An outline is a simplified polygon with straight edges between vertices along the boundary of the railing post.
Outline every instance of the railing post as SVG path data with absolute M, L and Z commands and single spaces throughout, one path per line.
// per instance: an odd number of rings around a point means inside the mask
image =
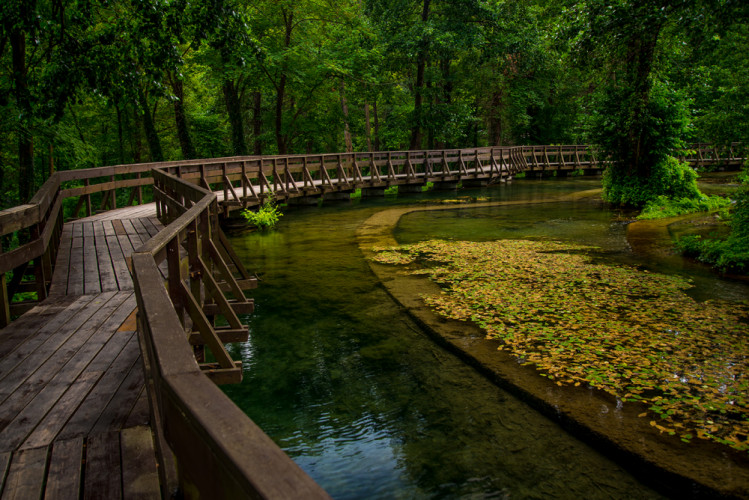
M 170 296 L 176 312 L 183 329 L 185 325 L 184 302 L 182 295 L 181 282 L 180 257 L 178 236 L 174 236 L 166 245 L 167 255 L 168 277 L 168 287 Z
M 91 196 L 88 192 L 85 196 L 86 210 L 86 214 L 89 218 L 92 214 L 92 209 Z M 86 187 L 90 186 L 90 182 L 88 178 L 87 178 L 83 180 Z M 74 215 L 77 217 L 78 213 Z
M 0 328 L 3 328 L 11 323 L 10 302 L 13 299 L 8 294 L 6 274 L 2 273 L 0 276 Z M 2 244 L 0 241 L 0 256 L 4 253 L 2 249 Z
M 114 187 L 116 180 L 115 175 L 111 175 L 111 182 L 113 183 L 113 187 L 110 194 L 111 200 L 110 206 L 113 210 L 117 208 L 116 191 L 116 187 Z

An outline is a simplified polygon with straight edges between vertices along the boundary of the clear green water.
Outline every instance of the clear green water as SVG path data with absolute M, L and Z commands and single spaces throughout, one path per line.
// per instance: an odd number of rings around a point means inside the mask
M 446 192 L 288 210 L 276 232 L 233 237 L 232 242 L 250 270 L 258 272 L 262 282 L 254 293 L 256 313 L 244 319 L 251 325 L 249 342 L 231 347 L 233 357 L 244 360 L 244 381 L 238 386 L 223 386 L 228 395 L 311 476 L 335 498 L 655 498 L 659 497 L 607 458 L 566 433 L 560 427 L 494 385 L 428 339 L 380 287 L 357 248 L 355 228 L 375 211 L 396 205 L 417 204 L 429 197 L 456 197 Z M 628 256 L 623 225 L 614 214 L 591 202 L 572 203 L 408 214 L 395 231 L 402 243 L 435 237 L 469 239 L 548 237 L 599 245 L 615 256 Z M 460 196 L 474 194 L 508 200 L 526 200 L 599 186 L 597 180 L 521 181 L 480 191 L 460 191 Z

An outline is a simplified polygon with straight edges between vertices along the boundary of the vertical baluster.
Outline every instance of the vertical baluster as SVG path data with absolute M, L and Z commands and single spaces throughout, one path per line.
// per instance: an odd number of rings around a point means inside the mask
M 181 281 L 180 257 L 179 252 L 180 247 L 177 235 L 166 244 L 168 272 L 168 288 L 171 299 L 180 322 L 184 329 L 185 323 L 185 311 L 184 300 L 182 296 Z
M 115 186 L 116 180 L 115 175 L 112 175 L 110 179 L 113 185 L 112 189 L 110 192 L 110 200 L 111 198 L 110 206 L 113 210 L 117 208 L 116 192 L 116 188 Z
M 0 329 L 6 326 L 11 322 L 10 308 L 9 308 L 12 297 L 9 297 L 8 292 L 6 274 L 2 273 L 0 276 Z M 2 249 L 2 243 L 0 240 L 0 256 L 4 253 Z
M 90 217 L 92 214 L 92 210 L 91 195 L 87 193 L 85 196 L 86 208 L 86 215 Z M 86 187 L 90 186 L 90 181 L 88 178 L 84 179 L 84 184 Z M 75 214 L 76 218 L 79 214 Z

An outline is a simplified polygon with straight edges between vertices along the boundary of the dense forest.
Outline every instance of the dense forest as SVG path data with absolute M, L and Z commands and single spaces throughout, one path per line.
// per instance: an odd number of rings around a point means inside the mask
M 685 175 L 672 160 L 689 142 L 749 142 L 749 4 L 741 0 L 583 0 L 254 0 L 4 0 L 0 8 L 0 203 L 4 208 L 27 200 L 52 171 L 126 163 L 235 155 L 409 149 L 532 144 L 595 143 L 617 160 L 606 178 L 610 201 L 641 204 L 654 194 L 680 195 L 677 182 Z

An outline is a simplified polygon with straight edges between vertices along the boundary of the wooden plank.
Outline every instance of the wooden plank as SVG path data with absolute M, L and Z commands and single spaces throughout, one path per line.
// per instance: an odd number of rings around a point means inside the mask
M 74 411 L 69 414 L 60 433 L 59 438 L 64 439 L 76 436 L 83 436 L 95 433 L 107 432 L 120 429 L 101 428 L 97 431 L 92 431 L 96 424 L 132 368 L 138 362 L 139 350 L 137 338 L 133 332 L 117 333 L 117 335 L 128 340 L 118 353 L 114 353 L 115 359 L 102 376 L 91 384 L 92 388 L 88 394 L 84 394 L 85 399 Z M 139 393 L 139 388 L 133 388 L 133 400 L 127 408 L 120 409 L 126 417 Z M 143 383 L 141 373 L 140 387 Z
M 117 236 L 114 235 L 106 237 L 106 242 L 114 269 L 116 279 L 119 290 L 129 290 L 133 289 L 133 282 L 127 265 L 125 252 L 124 253 Z M 132 249 L 129 248 L 128 257 L 131 252 L 132 254 Z
M 83 290 L 85 294 L 98 293 L 102 293 L 97 255 L 95 249 L 94 222 L 85 222 L 83 225 Z
M 147 217 L 149 218 L 143 218 L 142 221 L 144 225 L 148 230 L 149 236 L 152 237 L 156 235 L 160 231 L 165 227 L 155 218 Z
M 59 401 L 74 381 L 83 373 L 85 377 L 99 377 L 110 365 L 117 352 L 122 348 L 127 337 L 114 334 L 115 328 L 131 313 L 134 306 L 133 301 L 129 300 L 123 304 L 88 338 L 86 342 L 50 380 L 46 385 L 33 396 L 25 407 L 18 411 L 17 400 L 30 400 L 24 392 L 20 392 L 23 397 L 14 399 L 10 411 L 16 410 L 15 418 L 0 432 L 0 445 L 6 448 L 20 446 L 38 424 Z M 5 414 L 5 403 L 2 410 Z
M 150 234 L 148 230 L 145 226 L 142 218 L 132 218 L 130 220 L 136 232 L 142 237 L 144 236 L 148 238 Z
M 144 375 L 141 362 L 138 355 L 139 351 L 137 343 L 137 335 L 133 334 L 133 341 L 132 351 L 137 353 L 128 373 L 119 375 L 121 382 L 114 395 L 102 412 L 92 430 L 93 433 L 102 432 L 108 430 L 118 430 L 123 428 L 129 416 L 131 410 L 137 401 L 145 382 Z
M 150 411 L 147 392 L 145 384 L 134 405 L 129 414 L 124 426 L 126 428 L 143 425 L 149 425 L 151 420 L 150 415 Z
M 122 430 L 120 437 L 121 443 L 123 495 L 125 499 L 146 500 L 150 499 L 157 500 L 161 498 L 160 487 L 153 438 L 150 428 L 143 426 Z
M 41 498 L 44 483 L 47 453 L 47 447 L 32 449 L 16 451 L 12 457 L 2 494 L 2 500 L 14 500 L 12 499 L 25 500 L 35 498 Z
M 75 427 L 76 422 L 85 422 L 77 427 L 81 432 L 66 432 L 60 435 L 59 440 L 86 435 L 104 409 L 111 396 L 139 355 L 137 340 L 130 339 L 123 346 L 122 339 L 113 337 L 97 357 L 98 361 L 94 362 L 74 381 L 22 444 L 21 448 L 29 448 L 47 445 L 65 428 Z M 104 366 L 108 355 L 116 358 L 109 367 Z M 122 411 L 130 411 L 129 407 Z
M 122 315 L 122 305 L 126 304 L 125 309 L 130 308 L 119 323 L 111 327 L 112 333 L 133 309 L 132 294 L 122 292 L 118 294 L 108 293 L 92 300 L 89 306 L 63 325 L 59 333 L 50 337 L 39 347 L 25 357 L 23 367 L 12 371 L 5 377 L 0 385 L 0 400 L 4 400 L 0 410 L 0 428 L 10 420 L 17 417 L 17 413 L 22 409 L 28 411 L 27 403 L 41 391 L 50 380 L 54 379 L 63 368 L 69 369 L 66 364 L 74 357 L 80 356 L 78 352 L 82 347 L 87 350 L 92 346 L 84 346 L 96 332 L 104 328 L 114 319 L 113 312 L 118 311 Z M 41 418 L 44 414 L 33 417 L 35 420 Z M 0 438 L 0 446 L 6 444 Z M 1 437 L 7 428 L 0 433 Z
M 130 235 L 133 234 L 137 234 L 136 230 L 133 226 L 132 221 L 129 219 L 122 219 L 121 222 L 126 233 L 126 234 Z
M 112 224 L 116 235 L 125 235 L 127 234 L 125 229 L 121 220 L 115 220 L 111 222 L 113 223 Z
M 133 248 L 133 252 L 140 248 L 144 243 L 151 238 L 147 236 L 143 236 L 137 233 L 133 233 L 131 234 L 127 234 Z
M 43 327 L 57 315 L 61 313 L 78 299 L 75 297 L 61 297 L 58 301 L 52 302 L 46 302 L 36 306 L 32 310 L 32 314 L 28 314 L 21 317 L 14 321 L 12 325 L 3 329 L 0 335 L 0 360 L 24 343 L 35 337 Z
M 122 498 L 120 445 L 118 432 L 93 435 L 87 439 L 83 500 L 96 500 L 103 499 L 114 500 Z
M 74 236 L 71 245 L 71 251 L 69 269 L 68 275 L 67 294 L 72 295 L 78 295 L 83 294 L 84 290 L 84 241 L 82 237 L 76 237 L 74 231 Z
M 92 238 L 94 235 L 94 223 L 92 222 L 83 222 L 82 224 L 81 222 L 82 228 L 83 238 L 86 239 Z
M 9 452 L 4 452 L 0 453 L 0 493 L 3 491 L 7 474 L 8 469 L 10 464 L 11 456 L 11 452 L 7 451 Z
M 80 494 L 83 454 L 83 438 L 75 438 L 70 440 L 58 441 L 53 444 L 51 455 L 44 498 L 52 500 L 79 500 Z
M 114 236 L 116 235 L 113 224 L 113 221 L 109 220 L 105 220 L 101 221 L 105 236 L 110 237 L 110 236 Z
M 39 222 L 39 207 L 35 204 L 23 204 L 0 211 L 0 235 L 4 235 L 30 226 Z
M 118 282 L 114 269 L 113 258 L 110 253 L 102 222 L 95 222 L 95 250 L 97 261 L 101 291 L 115 291 L 119 289 Z
M 40 324 L 39 329 L 35 331 L 25 322 L 15 322 L 3 330 L 3 338 L 9 340 L 0 344 L 0 379 L 4 387 L 7 383 L 5 377 L 21 363 L 30 368 L 33 364 L 37 364 L 43 361 L 41 355 L 37 355 L 28 362 L 27 358 L 36 352 L 39 347 L 48 341 L 53 335 L 92 301 L 95 297 L 76 297 L 65 309 L 50 317 L 45 313 L 41 319 L 46 320 Z M 11 349 L 10 341 L 20 337 L 25 338 L 24 342 L 12 345 Z M 84 322 L 91 314 L 77 319 Z M 56 312 L 56 308 L 51 310 Z
M 64 224 L 62 232 L 59 247 L 51 282 L 50 291 L 50 295 L 63 295 L 67 292 L 68 275 L 70 268 L 70 261 L 72 250 L 72 228 L 70 224 Z

